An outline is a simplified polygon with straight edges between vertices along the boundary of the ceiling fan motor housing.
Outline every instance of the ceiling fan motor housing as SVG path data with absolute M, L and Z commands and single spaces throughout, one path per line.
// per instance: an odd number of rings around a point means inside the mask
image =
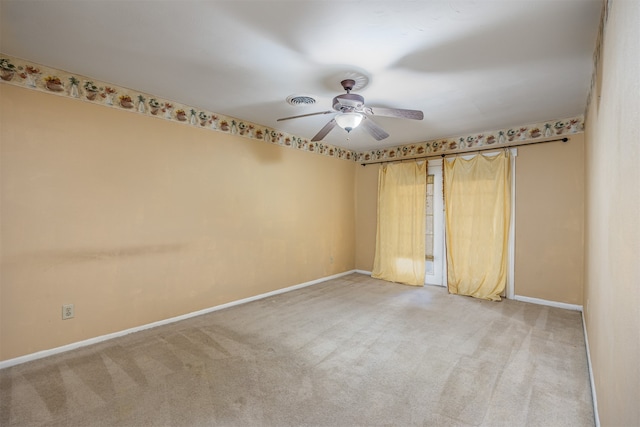
M 350 94 L 345 94 L 339 95 L 333 98 L 333 108 L 334 110 L 343 112 L 358 111 L 362 109 L 364 105 L 364 98 L 357 94 Z

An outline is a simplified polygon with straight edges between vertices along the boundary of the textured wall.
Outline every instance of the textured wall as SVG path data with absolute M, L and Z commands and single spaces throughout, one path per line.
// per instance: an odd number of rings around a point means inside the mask
M 640 3 L 636 0 L 616 0 L 611 2 L 600 52 L 597 73 L 587 116 L 586 139 L 586 198 L 585 315 L 601 425 L 606 426 L 640 426 L 640 363 L 640 189 Z
M 568 142 L 556 142 L 526 146 L 518 148 L 515 176 L 516 180 L 515 265 L 515 295 L 531 297 L 571 304 L 582 305 L 584 252 L 584 134 L 571 135 Z
M 377 203 L 378 177 L 379 165 L 358 166 L 355 174 L 356 214 L 356 249 L 355 260 L 357 269 L 367 271 L 372 271 L 375 252 L 375 247 L 377 220 Z
M 230 135 L 222 134 L 7 85 L 0 85 L 1 114 L 2 242 L 0 361 L 153 322 L 353 269 L 355 248 L 353 186 L 356 163 L 320 156 Z M 75 303 L 75 319 L 61 321 L 61 305 Z

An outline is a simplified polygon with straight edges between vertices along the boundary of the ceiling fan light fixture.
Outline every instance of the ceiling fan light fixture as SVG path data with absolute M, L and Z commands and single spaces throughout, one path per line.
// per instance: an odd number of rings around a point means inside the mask
M 335 120 L 338 125 L 349 133 L 349 132 L 357 127 L 361 122 L 364 116 L 360 113 L 354 112 L 348 112 L 344 113 L 341 113 L 336 116 Z
M 315 142 L 320 141 L 324 138 L 337 126 L 345 130 L 349 133 L 363 122 L 369 116 L 382 116 L 402 118 L 418 120 L 423 120 L 423 111 L 392 108 L 372 107 L 365 107 L 365 101 L 363 97 L 352 92 L 357 86 L 358 82 L 354 79 L 342 79 L 341 84 L 343 88 L 347 93 L 339 95 L 333 98 L 331 110 L 296 115 L 277 119 L 277 122 L 292 119 L 311 116 L 337 113 L 310 141 Z M 372 120 L 367 120 L 363 126 L 363 130 L 379 142 L 390 135 L 385 131 Z M 294 100 L 299 103 L 308 102 L 307 99 L 301 96 L 297 96 L 288 101 L 290 102 Z

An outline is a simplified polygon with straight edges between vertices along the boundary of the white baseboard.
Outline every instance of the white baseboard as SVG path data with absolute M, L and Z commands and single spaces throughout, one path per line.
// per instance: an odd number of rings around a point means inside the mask
M 544 305 L 553 307 L 582 312 L 583 310 L 583 306 L 553 301 L 530 297 L 515 295 L 513 299 L 519 301 L 531 303 L 540 305 Z
M 355 269 L 357 270 L 354 270 L 353 272 L 366 275 L 371 276 L 372 272 L 371 271 L 359 270 Z
M 591 388 L 593 405 L 595 426 L 600 427 L 600 423 L 598 409 L 595 384 L 592 366 L 590 352 L 588 337 L 584 312 L 582 312 L 582 320 L 584 335 L 587 358 L 589 376 L 590 380 L 590 386 Z
M 31 361 L 91 345 L 155 327 L 165 325 L 209 313 L 231 307 L 262 299 L 324 282 L 358 272 L 356 269 L 310 281 L 258 295 L 193 312 L 178 316 L 120 331 L 96 337 L 66 345 L 29 354 L 0 362 L 0 369 L 6 368 Z

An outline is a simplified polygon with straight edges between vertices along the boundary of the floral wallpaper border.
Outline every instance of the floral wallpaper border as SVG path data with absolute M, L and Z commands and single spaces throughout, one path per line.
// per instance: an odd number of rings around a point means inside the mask
M 0 53 L 0 82 L 11 84 L 145 115 L 178 122 L 187 125 L 236 135 L 331 157 L 365 163 L 383 160 L 406 159 L 434 154 L 455 153 L 464 150 L 485 146 L 516 145 L 520 142 L 542 141 L 556 136 L 580 133 L 584 128 L 584 115 L 508 128 L 422 142 L 363 152 L 357 152 L 321 142 L 315 142 L 271 128 L 167 100 L 148 94 L 116 86 L 90 78 L 58 70 L 8 56 Z
M 446 154 L 451 154 L 479 147 L 492 146 L 498 147 L 502 145 L 516 146 L 520 143 L 530 143 L 536 140 L 544 141 L 557 136 L 581 133 L 584 128 L 584 115 L 569 118 L 519 126 L 498 130 L 482 132 L 469 135 L 433 140 L 421 143 L 411 144 L 359 153 L 356 157 L 356 161 L 363 163 L 385 160 L 402 159 L 409 159 L 415 157 Z
M 357 156 L 356 152 L 320 142 L 314 142 L 261 125 L 167 100 L 148 94 L 120 87 L 83 76 L 62 71 L 14 58 L 0 53 L 0 82 L 11 84 L 106 106 L 121 109 L 140 114 L 173 121 L 187 125 L 242 136 L 248 138 L 346 160 L 354 160 Z

